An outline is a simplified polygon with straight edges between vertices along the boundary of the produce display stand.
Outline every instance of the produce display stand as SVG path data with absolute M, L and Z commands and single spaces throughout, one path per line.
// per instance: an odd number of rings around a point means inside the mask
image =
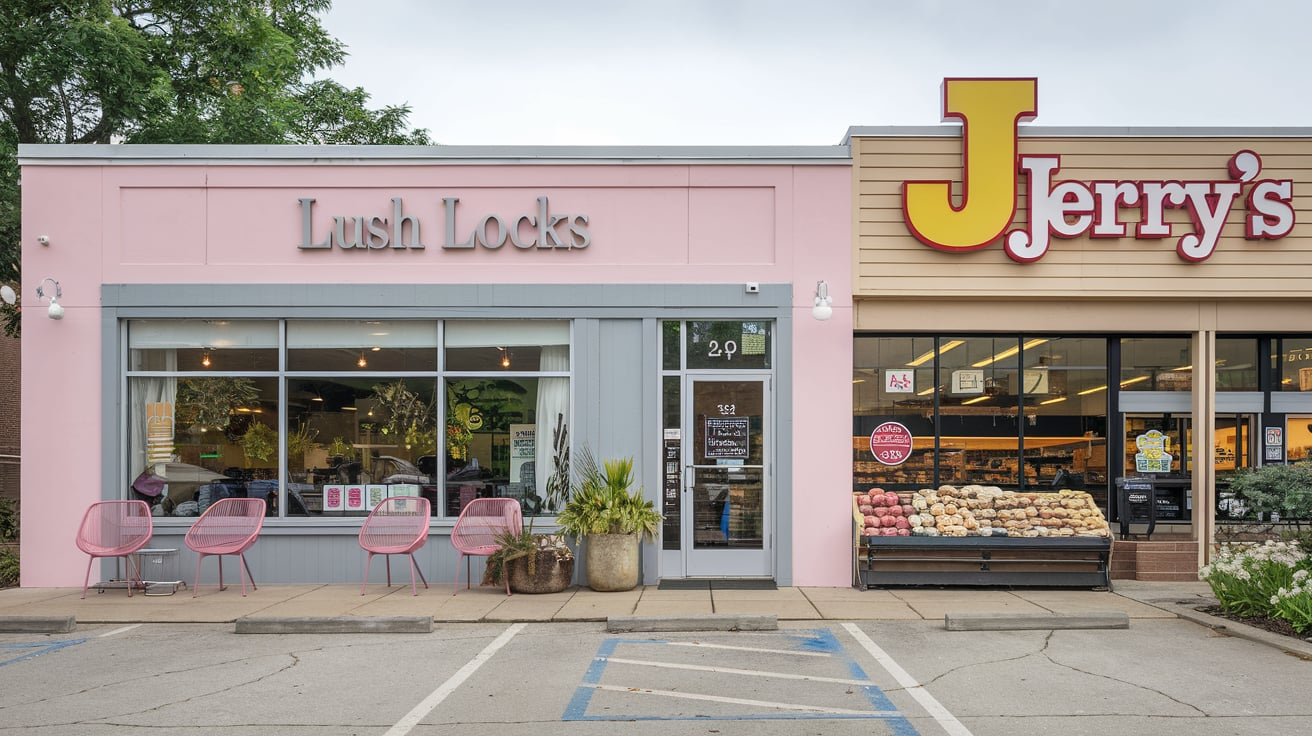
M 937 490 L 893 493 L 874 488 L 853 495 L 853 585 L 860 590 L 889 586 L 1011 586 L 1111 588 L 1110 561 L 1112 542 L 1107 523 L 1086 492 L 1066 490 L 1054 492 L 1016 492 L 976 486 L 959 488 L 944 485 Z
M 918 537 L 858 536 L 855 551 L 855 587 L 861 590 L 885 586 L 1007 586 L 1066 587 L 1104 587 L 1111 590 L 1110 571 L 1111 540 L 1106 538 Z

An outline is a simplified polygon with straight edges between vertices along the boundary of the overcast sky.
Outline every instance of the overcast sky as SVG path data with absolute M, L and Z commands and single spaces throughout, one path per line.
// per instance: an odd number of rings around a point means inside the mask
M 838 143 L 851 125 L 928 125 L 940 122 L 940 82 L 947 76 L 1037 76 L 1039 125 L 1232 126 L 1312 126 L 1312 58 L 1308 54 L 1312 4 L 1306 0 L 742 0 L 338 0 L 324 20 L 327 30 L 347 45 L 348 60 L 328 76 L 371 93 L 371 105 L 410 104 L 412 126 L 427 128 L 437 143 L 495 145 L 825 145 Z

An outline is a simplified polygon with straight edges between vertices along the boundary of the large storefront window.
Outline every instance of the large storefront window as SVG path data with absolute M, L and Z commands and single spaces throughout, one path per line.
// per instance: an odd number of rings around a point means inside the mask
M 854 428 L 854 487 L 858 490 L 874 486 L 905 490 L 949 484 L 992 485 L 1010 489 L 1062 487 L 1095 489 L 1106 480 L 1106 339 L 1031 336 L 977 337 L 857 337 L 854 347 L 856 363 L 853 378 Z M 912 453 L 906 461 L 892 466 L 879 461 L 870 450 L 869 437 L 874 428 L 889 421 L 904 425 L 912 435 Z
M 1273 373 L 1278 377 L 1280 390 L 1304 392 L 1312 391 L 1312 336 L 1295 336 L 1282 338 L 1276 341 L 1277 345 L 1274 356 L 1278 363 Z
M 529 515 L 557 511 L 568 483 L 570 380 L 570 323 L 544 320 L 431 321 L 335 320 L 248 321 L 134 320 L 128 323 L 127 446 L 132 497 L 147 499 L 159 516 L 196 516 L 217 497 L 258 495 L 269 503 L 269 515 L 302 518 L 364 516 L 386 496 L 421 495 L 428 497 L 436 515 L 456 515 L 472 496 L 514 496 Z M 285 351 L 278 347 L 285 327 Z
M 1123 391 L 1191 391 L 1193 386 L 1192 344 L 1189 337 L 1153 336 L 1120 339 L 1121 363 L 1119 387 Z

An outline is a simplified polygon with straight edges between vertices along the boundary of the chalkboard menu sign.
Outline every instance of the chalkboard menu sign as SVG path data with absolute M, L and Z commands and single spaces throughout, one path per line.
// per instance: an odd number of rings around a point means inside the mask
M 749 421 L 747 417 L 706 418 L 705 445 L 705 458 L 744 459 L 749 456 Z

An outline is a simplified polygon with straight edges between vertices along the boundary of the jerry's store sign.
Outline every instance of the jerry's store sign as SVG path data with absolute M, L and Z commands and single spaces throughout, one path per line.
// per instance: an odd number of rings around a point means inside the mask
M 1204 261 L 1215 251 L 1228 214 L 1238 205 L 1243 211 L 1245 237 L 1252 240 L 1278 239 L 1290 234 L 1295 223 L 1292 179 L 1257 179 L 1263 164 L 1255 152 L 1241 149 L 1229 158 L 1227 177 L 1211 181 L 1053 181 L 1061 167 L 1058 154 L 1018 154 L 1017 124 L 1034 118 L 1037 110 L 1037 79 L 945 79 L 943 86 L 943 117 L 961 119 L 963 126 L 963 166 L 961 206 L 954 204 L 948 181 L 908 181 L 902 187 L 904 218 L 914 236 L 929 247 L 951 252 L 980 250 L 1001 238 L 1004 250 L 1015 262 L 1034 262 L 1048 252 L 1054 237 L 1128 238 L 1145 239 L 1173 239 L 1178 255 L 1188 262 Z M 1012 229 L 1017 213 L 1017 195 L 1021 186 L 1027 186 L 1027 224 Z M 1187 211 L 1191 224 L 1182 226 L 1164 221 L 1167 208 Z M 1138 220 L 1122 219 L 1123 210 L 1138 208 Z

